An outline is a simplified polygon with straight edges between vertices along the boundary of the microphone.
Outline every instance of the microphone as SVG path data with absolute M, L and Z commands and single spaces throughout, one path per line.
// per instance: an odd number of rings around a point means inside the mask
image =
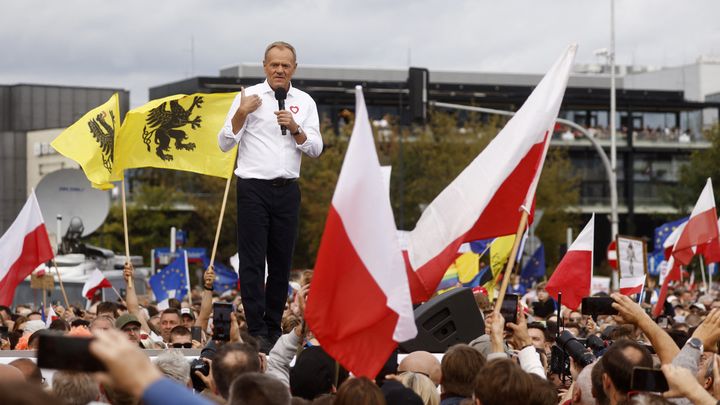
M 281 87 L 276 89 L 275 90 L 275 98 L 278 102 L 278 109 L 281 110 L 285 110 L 285 101 L 287 94 L 287 90 Z M 281 126 L 281 129 L 282 135 L 286 135 L 287 131 L 287 129 L 285 126 Z

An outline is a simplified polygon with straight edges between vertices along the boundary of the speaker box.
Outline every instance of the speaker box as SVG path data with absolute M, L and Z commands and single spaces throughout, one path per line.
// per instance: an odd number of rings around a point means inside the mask
M 471 288 L 458 288 L 437 296 L 416 308 L 414 312 L 415 322 L 417 326 L 418 333 L 416 338 L 399 344 L 401 352 L 407 353 L 419 350 L 423 350 L 433 353 L 444 353 L 450 346 L 461 343 L 468 343 L 485 333 L 485 327 L 484 320 L 477 306 Z

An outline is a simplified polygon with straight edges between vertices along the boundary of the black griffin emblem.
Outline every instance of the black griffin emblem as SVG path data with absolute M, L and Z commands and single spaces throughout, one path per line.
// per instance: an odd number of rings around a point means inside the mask
M 103 166 L 110 172 L 112 171 L 112 167 L 114 156 L 115 120 L 113 111 L 109 111 L 111 125 L 107 123 L 106 118 L 108 113 L 104 111 L 96 115 L 95 119 L 91 119 L 88 123 L 89 128 L 94 138 L 100 146 L 102 156 Z
M 201 116 L 197 115 L 194 119 L 190 120 L 190 115 L 195 107 L 200 108 L 203 101 L 203 96 L 195 96 L 191 105 L 187 110 L 176 100 L 169 101 L 170 111 L 166 110 L 167 102 L 164 102 L 150 111 L 146 119 L 146 125 L 143 130 L 143 141 L 146 145 L 149 153 L 151 150 L 151 138 L 154 138 L 154 143 L 156 145 L 156 155 L 165 161 L 172 161 L 174 156 L 164 153 L 169 151 L 171 139 L 175 140 L 174 145 L 176 150 L 186 150 L 191 151 L 195 149 L 195 143 L 190 142 L 182 143 L 189 138 L 185 131 L 178 129 L 190 123 L 192 129 L 200 128 Z

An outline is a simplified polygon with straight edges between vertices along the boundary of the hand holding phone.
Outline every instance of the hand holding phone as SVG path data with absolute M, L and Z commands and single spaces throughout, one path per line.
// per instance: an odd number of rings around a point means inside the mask
M 665 392 L 669 390 L 668 382 L 662 370 L 642 367 L 635 367 L 633 370 L 631 382 L 631 390 L 635 391 L 652 392 Z
M 213 339 L 220 341 L 230 341 L 230 335 L 231 319 L 230 315 L 233 311 L 232 304 L 220 302 L 213 303 Z
M 607 296 L 602 296 L 600 297 L 584 297 L 581 304 L 582 310 L 582 314 L 585 315 L 597 316 L 598 315 L 618 315 L 618 309 L 613 308 L 612 304 L 615 303 L 614 298 Z
M 505 320 L 505 323 L 513 323 L 517 324 L 517 318 L 519 305 L 519 301 L 520 297 L 516 294 L 506 294 L 502 303 L 500 310 L 501 314 Z
M 92 338 L 70 337 L 59 335 L 40 335 L 37 356 L 37 365 L 41 368 L 77 371 L 88 372 L 105 371 L 106 367 L 94 356 L 90 353 L 89 346 L 93 339 Z

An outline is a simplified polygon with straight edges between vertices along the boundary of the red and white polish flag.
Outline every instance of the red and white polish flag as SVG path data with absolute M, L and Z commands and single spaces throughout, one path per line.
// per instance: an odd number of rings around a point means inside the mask
M 97 290 L 104 288 L 112 288 L 112 285 L 103 274 L 99 269 L 95 269 L 90 275 L 88 279 L 83 286 L 82 295 L 88 299 L 88 300 L 92 300 Z
M 305 314 L 308 325 L 326 352 L 355 375 L 374 378 L 399 342 L 414 338 L 417 333 L 408 283 L 387 187 L 384 183 L 361 87 L 356 86 L 356 116 L 353 130 L 330 207 L 316 262 Z
M 572 44 L 554 64 L 523 105 L 488 146 L 429 204 L 418 221 L 415 228 L 407 234 L 406 264 L 413 302 L 423 302 L 432 295 L 448 267 L 456 257 L 459 246 L 465 242 L 512 234 L 516 232 L 522 213 L 522 208 L 530 213 L 531 220 L 534 209 L 535 192 L 566 87 L 568 78 L 578 46 Z
M 590 220 L 572 244 L 551 276 L 546 286 L 546 290 L 554 299 L 558 300 L 558 293 L 562 292 L 562 304 L 573 310 L 577 309 L 581 303 L 582 298 L 590 295 L 593 266 L 594 220 L 594 213 Z
M 54 310 L 54 309 L 51 304 L 47 313 L 45 322 L 47 327 L 49 328 L 52 322 L 55 320 L 59 319 L 59 317 Z
M 54 257 L 52 249 L 39 205 L 34 191 L 33 191 L 17 217 L 10 227 L 0 239 L 0 305 L 10 306 L 13 300 L 16 287 L 40 265 Z
M 661 287 L 657 302 L 653 310 L 653 316 L 656 317 L 662 314 L 663 312 L 667 296 L 670 281 L 681 281 L 682 271 L 679 263 L 672 256 L 668 260 L 666 268 L 666 273 L 660 275 L 660 279 Z
M 619 283 L 620 290 L 620 294 L 629 296 L 634 294 L 638 294 L 642 293 L 643 288 L 645 284 L 645 275 L 641 276 L 631 277 L 621 277 Z
M 688 220 L 673 247 L 672 254 L 676 261 L 683 265 L 688 265 L 695 254 L 698 247 L 705 246 L 714 247 L 712 242 L 717 240 L 719 235 L 718 226 L 718 222 L 712 185 L 712 181 L 709 177 Z

